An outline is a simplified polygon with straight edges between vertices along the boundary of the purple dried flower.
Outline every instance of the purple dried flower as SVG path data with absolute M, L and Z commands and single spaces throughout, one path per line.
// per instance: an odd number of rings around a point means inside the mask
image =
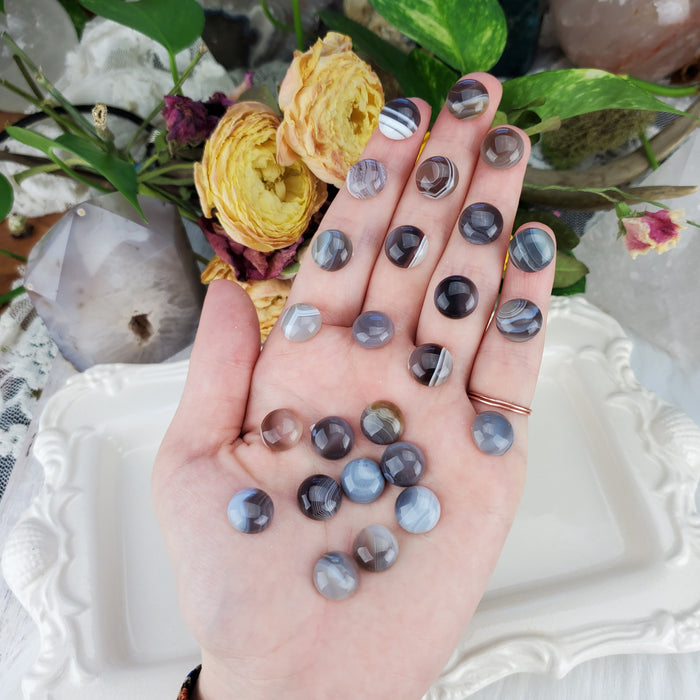
M 215 128 L 220 118 L 210 113 L 205 104 L 180 95 L 173 95 L 164 97 L 165 103 L 162 113 L 167 125 L 167 140 L 176 142 L 183 145 L 195 145 L 205 140 Z
M 288 247 L 265 253 L 253 249 L 236 242 L 227 235 L 223 228 L 216 220 L 200 217 L 197 223 L 205 235 L 217 256 L 232 266 L 239 281 L 270 279 L 279 276 L 283 269 L 294 260 L 298 248 L 303 240 L 303 236 Z

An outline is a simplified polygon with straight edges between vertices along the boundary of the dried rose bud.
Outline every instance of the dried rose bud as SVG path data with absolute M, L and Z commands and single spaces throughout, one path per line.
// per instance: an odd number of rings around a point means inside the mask
M 631 256 L 635 258 L 640 254 L 645 254 L 650 250 L 654 249 L 660 254 L 675 246 L 680 238 L 680 233 L 684 226 L 685 220 L 683 210 L 672 210 L 663 209 L 653 212 L 648 211 L 620 218 L 620 233 Z
M 173 95 L 164 97 L 165 104 L 162 113 L 167 125 L 167 140 L 184 145 L 196 145 L 205 140 L 212 132 L 219 121 L 218 117 L 210 113 L 205 104 L 180 95 Z

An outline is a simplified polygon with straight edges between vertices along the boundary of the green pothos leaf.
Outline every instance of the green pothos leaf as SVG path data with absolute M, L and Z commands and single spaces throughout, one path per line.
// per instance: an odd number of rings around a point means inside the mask
M 558 288 L 564 288 L 569 287 L 585 277 L 589 270 L 585 264 L 577 259 L 570 253 L 562 251 L 557 251 L 556 258 L 556 266 L 553 287 Z
M 576 294 L 583 294 L 586 290 L 586 277 L 582 276 L 578 281 L 567 287 L 553 287 L 552 291 L 552 295 L 557 296 L 570 296 Z
M 89 16 L 85 9 L 81 7 L 78 0 L 58 0 L 70 18 L 76 31 L 79 40 L 81 38 L 84 28 L 89 18 Z
M 0 0 L 0 12 L 4 14 L 5 13 L 4 6 L 4 0 Z
M 12 126 L 8 126 L 6 130 L 11 137 L 24 144 L 36 148 L 44 153 L 55 163 L 71 176 L 78 180 L 85 181 L 60 158 L 55 151 L 62 150 L 68 151 L 76 155 L 114 186 L 136 209 L 143 216 L 142 212 L 137 199 L 137 178 L 135 169 L 133 165 L 99 149 L 78 136 L 73 134 L 63 133 L 55 139 L 51 139 L 28 129 Z
M 463 73 L 488 70 L 498 61 L 504 49 L 507 36 L 507 26 L 504 13 L 497 0 L 401 0 L 371 0 L 372 5 L 380 15 L 402 32 L 449 65 Z
M 10 183 L 4 175 L 0 174 L 0 221 L 4 220 L 11 211 L 13 203 L 13 189 Z
M 433 117 L 436 117 L 445 100 L 446 95 L 459 76 L 456 72 L 443 63 L 437 60 L 430 54 L 420 48 L 415 48 L 409 53 L 407 65 L 408 78 L 401 85 L 406 95 L 420 97 L 425 100 L 431 105 Z
M 669 106 L 628 78 L 596 69 L 576 69 L 548 71 L 509 80 L 503 83 L 503 95 L 499 108 L 510 115 L 525 108 L 537 114 L 542 121 L 555 117 L 563 119 L 590 112 L 607 109 L 634 109 L 685 114 L 680 110 Z
M 134 2 L 125 2 L 121 0 L 79 0 L 81 5 L 91 12 L 140 32 L 159 43 L 172 55 L 190 46 L 202 33 L 204 26 L 204 13 L 202 7 L 194 0 L 138 0 Z

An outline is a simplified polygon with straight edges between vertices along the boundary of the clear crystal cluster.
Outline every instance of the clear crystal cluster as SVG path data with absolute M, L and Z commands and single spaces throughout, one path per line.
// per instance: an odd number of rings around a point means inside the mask
M 32 302 L 62 354 L 81 371 L 95 364 L 116 362 L 143 363 L 161 362 L 187 347 L 194 339 L 203 300 L 203 289 L 199 280 L 199 273 L 177 210 L 173 205 L 148 197 L 138 197 L 146 220 L 119 194 L 110 194 L 73 207 L 49 231 L 32 251 L 26 267 L 25 285 Z

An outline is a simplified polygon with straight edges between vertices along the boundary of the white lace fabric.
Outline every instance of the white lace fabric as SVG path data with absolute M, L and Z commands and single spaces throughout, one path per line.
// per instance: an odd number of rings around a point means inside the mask
M 4 492 L 12 470 L 18 458 L 38 400 L 46 383 L 53 360 L 57 353 L 57 348 L 49 336 L 43 323 L 36 313 L 27 294 L 23 293 L 14 299 L 0 316 L 0 498 Z

